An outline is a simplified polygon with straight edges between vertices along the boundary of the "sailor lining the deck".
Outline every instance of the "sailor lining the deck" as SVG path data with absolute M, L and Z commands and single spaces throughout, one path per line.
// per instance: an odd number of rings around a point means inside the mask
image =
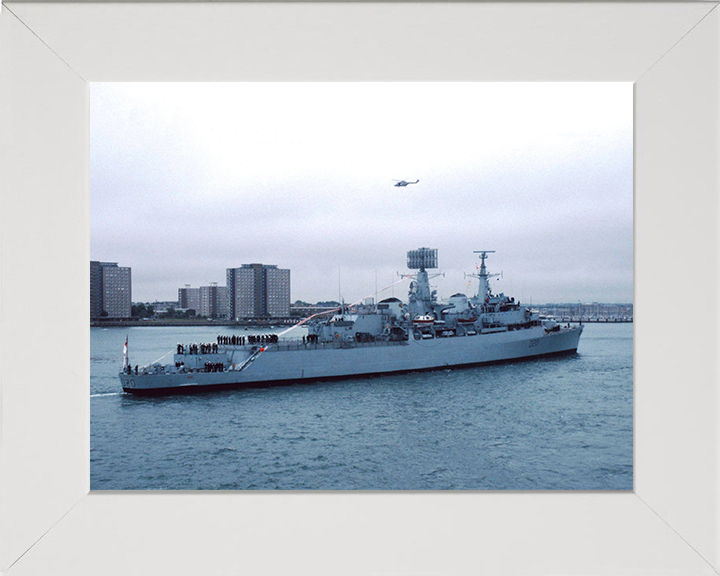
M 219 372 L 223 371 L 223 363 L 219 362 L 206 362 L 204 365 L 205 372 Z

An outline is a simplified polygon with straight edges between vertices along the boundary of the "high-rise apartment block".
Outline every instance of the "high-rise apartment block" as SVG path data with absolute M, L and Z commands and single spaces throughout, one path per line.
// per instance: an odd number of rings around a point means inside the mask
M 224 286 L 218 286 L 215 282 L 209 286 L 200 287 L 200 315 L 206 317 L 212 318 L 227 317 L 228 313 L 227 306 L 228 308 L 227 288 Z
M 275 265 L 256 264 L 245 264 L 238 268 L 227 269 L 227 287 L 228 317 L 235 320 L 242 318 L 263 317 L 288 317 L 290 310 L 290 269 L 280 269 Z
M 181 309 L 193 309 L 197 315 L 200 315 L 200 288 L 191 288 L 188 284 L 185 287 L 178 290 L 178 307 Z
M 112 318 L 126 318 L 131 316 L 131 267 L 119 267 L 118 263 L 90 261 L 90 312 L 91 318 L 107 317 Z
M 218 286 L 217 283 L 211 283 L 211 285 L 197 288 L 192 288 L 188 285 L 178 290 L 178 307 L 182 309 L 194 309 L 197 316 L 212 318 L 228 317 L 228 305 L 227 288 L 224 286 Z

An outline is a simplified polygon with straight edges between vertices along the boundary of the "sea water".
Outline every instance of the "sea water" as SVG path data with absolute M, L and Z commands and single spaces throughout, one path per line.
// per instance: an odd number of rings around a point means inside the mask
M 489 366 L 191 395 L 148 398 L 123 394 L 117 375 L 122 365 L 122 347 L 128 336 L 131 364 L 170 363 L 177 343 L 214 342 L 218 334 L 247 335 L 263 331 L 223 327 L 91 328 L 91 490 L 631 490 L 633 486 L 633 324 L 586 324 L 577 355 Z M 304 329 L 297 329 L 292 337 L 301 337 Z

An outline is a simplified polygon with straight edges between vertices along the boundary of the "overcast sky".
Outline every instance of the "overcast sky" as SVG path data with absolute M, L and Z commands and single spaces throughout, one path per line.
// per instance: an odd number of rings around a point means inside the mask
M 258 262 L 291 269 L 291 298 L 313 302 L 344 297 L 348 303 L 371 295 L 394 282 L 406 271 L 406 251 L 423 246 L 439 249 L 440 276 L 432 281 L 441 296 L 478 291 L 463 274 L 475 271 L 476 250 L 495 250 L 488 261 L 490 271 L 504 273 L 493 289 L 532 302 L 633 302 L 632 83 L 191 83 L 97 83 L 91 85 L 90 181 L 91 185 L 91 258 L 132 267 L 133 301 L 176 300 L 179 286 L 225 285 L 225 268 Z M 406 297 L 407 283 L 401 283 L 379 295 Z M 399 179 L 421 181 L 404 189 L 392 186 Z

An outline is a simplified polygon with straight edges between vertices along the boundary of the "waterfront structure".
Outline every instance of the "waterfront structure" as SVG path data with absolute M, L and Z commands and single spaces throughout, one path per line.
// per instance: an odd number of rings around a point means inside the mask
M 243 264 L 240 268 L 227 268 L 227 316 L 231 319 L 266 317 L 286 317 L 290 315 L 290 269 L 280 269 L 275 265 L 266 265 L 258 263 L 252 264 Z
M 156 318 L 167 314 L 170 309 L 178 310 L 177 303 L 173 301 L 156 301 L 148 305 L 153 308 L 153 313 Z
M 614 322 L 632 322 L 633 318 L 633 304 L 613 303 L 600 303 L 596 302 L 588 303 L 576 302 L 578 303 L 556 303 L 540 304 L 536 306 L 537 311 L 544 316 L 551 316 L 561 321 L 572 320 L 579 320 L 591 322 L 596 321 L 601 322 L 605 321 Z
M 91 318 L 107 317 L 112 318 L 129 318 L 131 314 L 132 301 L 131 294 L 131 267 L 119 267 L 117 262 L 110 262 L 90 261 L 90 314 Z

